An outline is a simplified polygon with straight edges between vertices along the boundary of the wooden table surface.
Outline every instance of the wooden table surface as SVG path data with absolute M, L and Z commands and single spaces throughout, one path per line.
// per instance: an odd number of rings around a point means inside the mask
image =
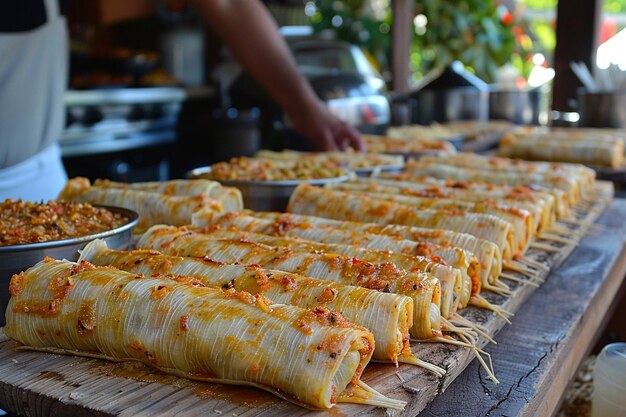
M 364 380 L 392 397 L 409 401 L 403 416 L 413 416 L 425 407 L 419 416 L 519 416 L 550 415 L 556 407 L 568 381 L 591 344 L 600 322 L 605 315 L 624 276 L 626 261 L 623 251 L 626 234 L 626 200 L 614 200 L 598 221 L 602 225 L 585 237 L 563 264 L 552 271 L 546 283 L 533 293 L 530 287 L 518 287 L 503 306 L 511 311 L 518 311 L 511 324 L 497 335 L 498 345 L 488 345 L 487 350 L 493 355 L 495 371 L 502 384 L 494 385 L 475 361 L 462 373 L 471 356 L 466 350 L 454 350 L 438 344 L 427 344 L 419 348 L 425 358 L 447 368 L 450 374 L 440 380 L 408 364 L 390 371 L 388 365 L 374 364 L 367 367 Z M 118 365 L 97 360 L 13 350 L 12 343 L 0 335 L 0 405 L 16 411 L 25 411 L 34 416 L 70 415 L 91 416 L 167 416 L 226 415 L 247 416 L 305 415 L 328 416 L 357 414 L 383 416 L 386 410 L 343 404 L 328 412 L 311 413 L 257 390 L 198 383 L 155 374 L 144 369 L 120 369 Z M 469 309 L 487 321 L 482 322 L 492 335 L 504 324 L 481 310 Z M 446 389 L 429 406 L 425 405 L 440 391 Z M 567 255 L 563 250 L 553 262 Z M 129 372 L 138 374 L 129 379 Z
M 552 416 L 557 409 L 564 391 L 581 361 L 593 346 L 601 325 L 626 275 L 626 251 L 623 246 L 626 239 L 626 199 L 615 199 L 599 221 L 602 226 L 583 239 L 565 262 L 551 273 L 547 281 L 534 292 L 514 318 L 512 326 L 505 326 L 497 337 L 498 345 L 489 344 L 486 350 L 492 354 L 495 370 L 501 383 L 496 386 L 489 381 L 481 368 L 474 362 L 439 396 L 420 413 L 419 417 L 465 416 L 505 417 L 522 416 Z

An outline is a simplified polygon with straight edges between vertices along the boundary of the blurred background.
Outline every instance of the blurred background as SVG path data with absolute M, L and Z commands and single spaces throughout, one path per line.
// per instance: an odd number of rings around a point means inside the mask
M 546 1 L 410 0 L 267 0 L 268 7 L 295 56 L 300 69 L 332 111 L 365 133 L 383 134 L 390 125 L 443 123 L 448 121 L 504 119 L 517 124 L 616 127 L 626 124 L 619 102 L 610 120 L 589 110 L 598 106 L 592 100 L 621 100 L 619 80 L 626 67 L 626 0 Z M 311 149 L 310 145 L 294 132 L 280 108 L 245 73 L 209 28 L 203 24 L 191 4 L 184 0 L 99 0 L 88 2 L 70 2 L 71 64 L 70 87 L 66 95 L 66 128 L 61 142 L 67 173 L 129 181 L 181 177 L 188 169 L 238 155 L 251 155 L 259 149 Z M 571 64 L 581 65 L 579 72 L 587 71 L 595 85 L 584 85 Z

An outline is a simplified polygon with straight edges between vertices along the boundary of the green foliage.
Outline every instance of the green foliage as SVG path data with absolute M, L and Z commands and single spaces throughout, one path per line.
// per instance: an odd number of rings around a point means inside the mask
M 327 30 L 333 30 L 337 38 L 362 47 L 373 57 L 380 70 L 387 70 L 391 52 L 391 15 L 390 11 L 381 19 L 363 13 L 364 4 L 368 0 L 350 0 L 346 1 L 328 0 L 315 0 L 317 10 L 311 19 L 315 33 Z
M 536 10 L 551 10 L 555 9 L 558 3 L 558 0 L 525 0 L 524 2 L 528 8 Z M 612 1 L 610 0 L 605 0 L 608 1 Z
M 460 60 L 472 71 L 487 82 L 493 81 L 498 67 L 510 61 L 526 77 L 533 65 L 526 59 L 530 51 L 541 52 L 549 58 L 556 44 L 555 31 L 551 22 L 536 19 L 513 22 L 509 13 L 495 0 L 417 0 L 415 14 L 424 14 L 428 20 L 425 31 L 413 32 L 413 47 L 410 60 L 412 68 L 418 78 L 436 66 L 446 65 L 454 60 Z M 315 31 L 333 30 L 337 38 L 360 46 L 370 53 L 382 72 L 387 71 L 391 55 L 391 40 L 390 29 L 392 18 L 390 9 L 382 18 L 363 12 L 369 3 L 376 0 L 314 0 L 317 10 L 311 19 Z M 524 0 L 525 8 L 536 11 L 556 10 L 558 0 Z M 604 0 L 604 11 L 611 13 L 626 13 L 626 0 Z
M 531 29 L 534 34 L 538 40 L 539 43 L 544 50 L 551 53 L 554 49 L 556 45 L 556 34 L 554 29 L 551 23 L 539 21 L 535 21 L 530 24 Z
M 496 0 L 419 0 L 414 14 L 424 14 L 427 19 L 425 30 L 413 31 L 413 46 L 410 62 L 417 78 L 436 66 L 444 66 L 455 60 L 459 60 L 486 82 L 492 82 L 499 67 L 510 61 L 516 62 L 524 74 L 529 71 L 525 52 L 532 47 L 532 40 L 527 36 L 516 36 L 513 31 L 517 24 L 504 6 L 498 6 Z M 387 69 L 390 61 L 391 45 L 390 27 L 392 18 L 390 9 L 383 18 L 377 18 L 364 12 L 365 6 L 374 0 L 315 0 L 317 9 L 311 20 L 315 31 L 333 30 L 337 38 L 361 46 L 371 54 L 383 72 Z M 539 28 L 543 40 L 549 44 L 554 42 L 549 32 Z M 556 0 L 530 0 L 526 3 L 549 4 L 556 3 Z
M 622 13 L 626 12 L 626 0 L 604 0 L 604 4 L 603 7 L 604 11 L 611 13 Z
M 424 14 L 428 20 L 425 32 L 414 35 L 414 55 L 411 60 L 420 66 L 414 68 L 417 74 L 422 74 L 435 67 L 448 65 L 452 60 L 459 60 L 486 82 L 493 82 L 499 67 L 510 61 L 513 54 L 522 52 L 514 40 L 512 16 L 506 9 L 498 8 L 495 1 L 473 0 L 421 0 L 418 12 Z

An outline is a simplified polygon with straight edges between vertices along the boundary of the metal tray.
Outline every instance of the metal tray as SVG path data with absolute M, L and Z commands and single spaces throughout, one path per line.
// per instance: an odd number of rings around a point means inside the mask
M 294 189 L 301 184 L 322 185 L 347 181 L 350 175 L 344 175 L 344 176 L 320 179 L 302 180 L 266 181 L 224 180 L 218 180 L 221 184 L 238 188 L 241 191 L 245 208 L 258 211 L 285 211 L 290 197 Z M 187 172 L 186 177 L 194 179 L 211 172 L 211 166 L 206 166 L 197 168 Z
M 27 269 L 43 259 L 47 256 L 57 259 L 77 260 L 79 256 L 78 251 L 95 239 L 103 239 L 110 248 L 124 250 L 129 248 L 132 242 L 133 229 L 138 221 L 138 214 L 131 210 L 115 207 L 98 205 L 97 207 L 105 208 L 114 213 L 118 213 L 128 218 L 130 222 L 110 230 L 75 238 L 7 246 L 0 246 L 0 327 L 5 325 L 5 312 L 9 297 L 8 289 L 10 280 L 13 275 Z
M 453 152 L 456 152 L 456 148 L 455 150 L 427 150 L 421 151 L 403 152 L 399 151 L 395 152 L 383 152 L 386 154 L 396 156 L 403 156 L 405 163 L 411 159 L 418 159 L 422 157 L 431 156 L 443 156 L 453 154 Z
M 353 168 L 352 170 L 357 176 L 364 177 L 368 177 L 376 174 L 382 172 L 399 172 L 404 168 L 404 164 L 399 164 L 397 165 L 382 165 L 360 168 Z M 399 153 L 394 155 L 400 155 Z

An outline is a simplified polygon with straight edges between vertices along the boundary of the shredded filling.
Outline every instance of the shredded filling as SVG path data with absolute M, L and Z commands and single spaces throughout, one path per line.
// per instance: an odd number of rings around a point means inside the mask
M 118 213 L 114 213 L 106 209 L 95 207 L 87 203 L 61 202 L 52 200 L 47 203 L 40 203 L 17 200 L 7 199 L 0 204 L 0 246 L 36 243 L 84 236 L 112 229 L 128 223 L 129 219 Z

